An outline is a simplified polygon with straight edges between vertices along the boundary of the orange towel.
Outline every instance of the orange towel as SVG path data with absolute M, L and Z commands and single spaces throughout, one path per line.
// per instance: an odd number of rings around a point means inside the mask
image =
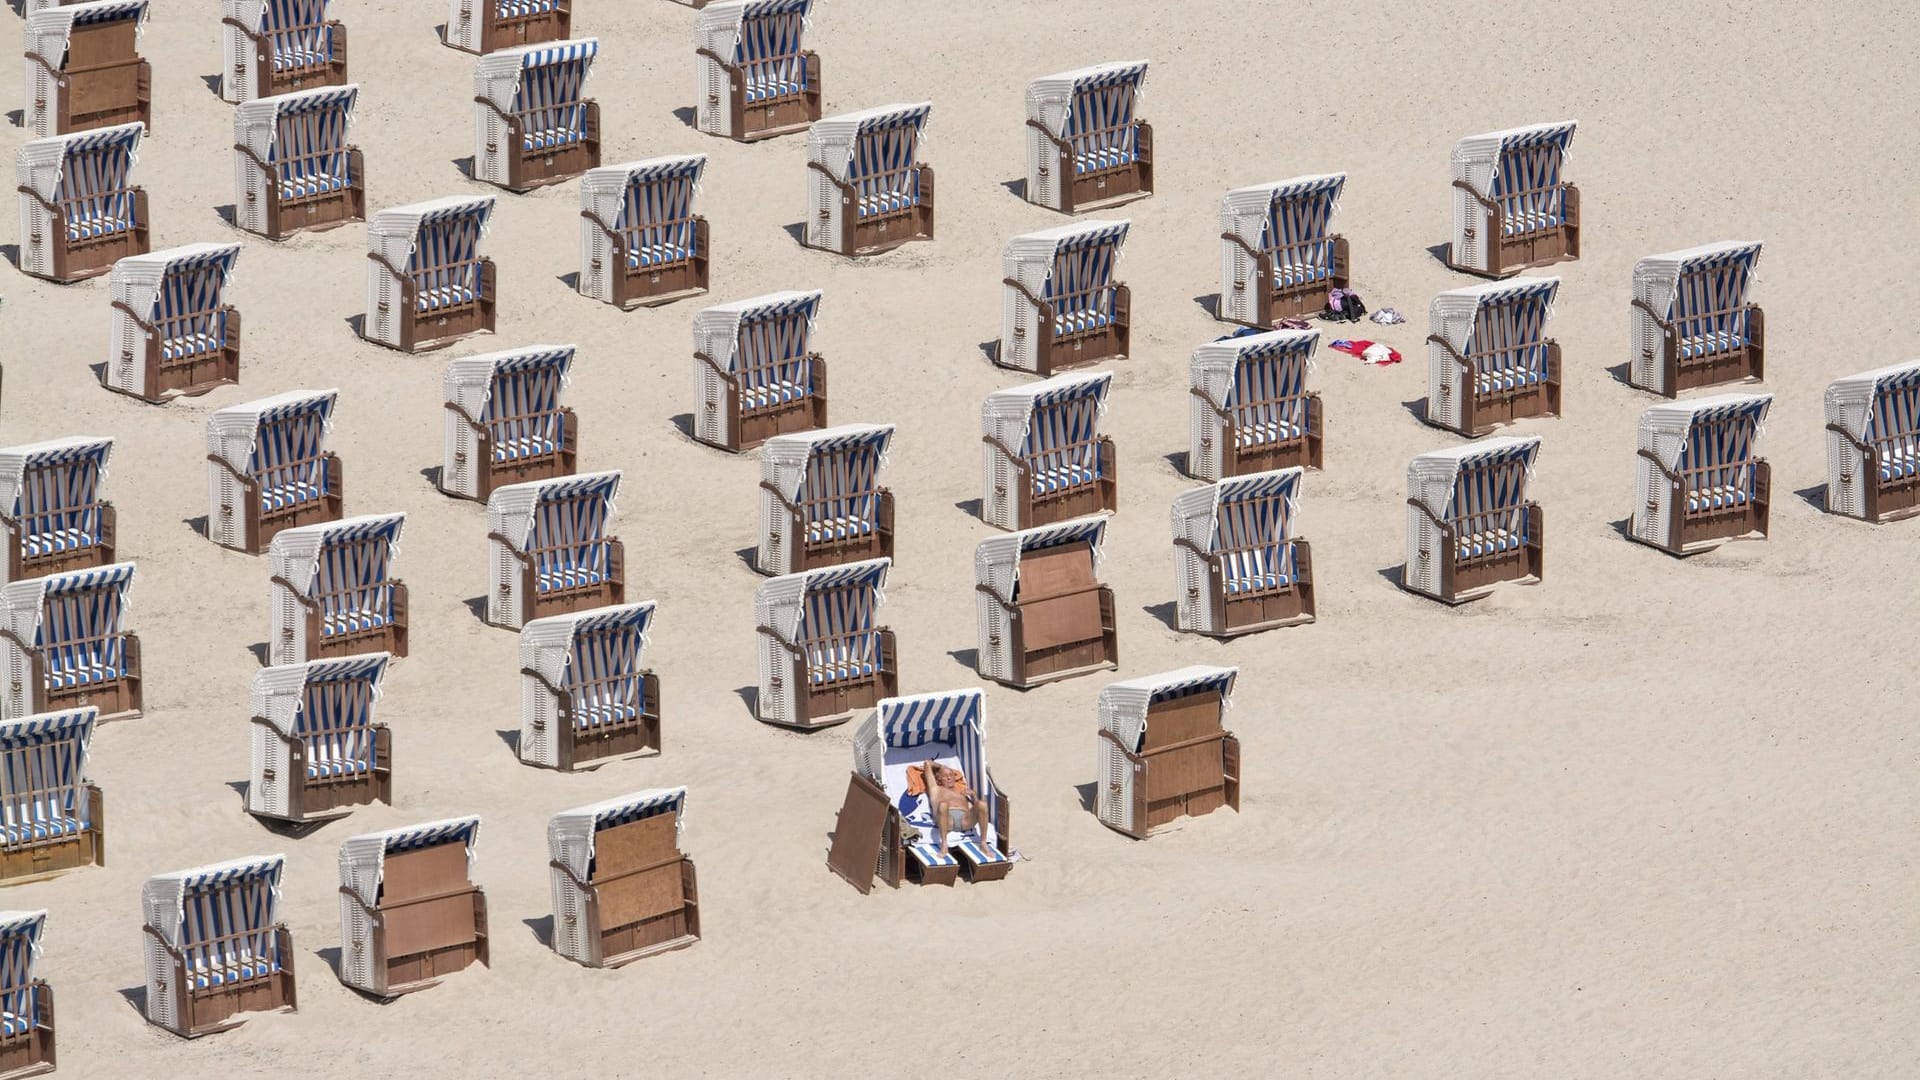
M 934 765 L 940 785 L 944 788 L 958 791 L 961 795 L 971 798 L 972 793 L 963 772 L 945 765 L 929 762 Z M 924 766 L 909 766 L 905 771 L 909 796 L 923 796 L 926 789 Z

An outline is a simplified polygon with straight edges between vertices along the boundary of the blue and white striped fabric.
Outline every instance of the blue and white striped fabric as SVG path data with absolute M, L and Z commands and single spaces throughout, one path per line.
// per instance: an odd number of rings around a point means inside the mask
M 598 832 L 635 821 L 670 813 L 676 816 L 682 815 L 687 792 L 685 788 L 644 792 L 599 809 L 594 818 L 594 831 Z
M 73 444 L 32 454 L 24 462 L 13 502 L 4 512 L 17 522 L 22 554 L 30 559 L 78 551 L 102 543 L 103 505 L 99 491 L 113 443 L 107 439 Z
M 1564 159 L 1575 130 L 1573 122 L 1512 133 L 1502 140 L 1489 193 L 1491 199 L 1502 211 L 1503 233 L 1512 237 L 1554 230 L 1565 221 L 1565 192 L 1560 186 Z
M 1312 369 L 1312 358 L 1318 338 L 1304 335 L 1275 338 L 1241 349 L 1224 405 L 1232 419 L 1235 445 L 1244 448 L 1270 445 L 1305 438 L 1308 426 L 1307 378 Z
M 1230 692 L 1238 673 L 1238 668 L 1212 668 L 1183 678 L 1171 679 L 1154 687 L 1149 699 L 1151 704 L 1209 689 L 1215 690 L 1224 695 Z
M 633 723 L 648 711 L 643 674 L 638 664 L 655 610 L 649 603 L 576 620 L 567 657 L 566 685 L 575 729 L 589 731 Z
M 282 966 L 275 935 L 283 859 L 276 856 L 267 859 L 188 872 L 179 883 L 179 919 L 175 944 L 184 957 L 191 989 L 207 989 L 250 982 L 278 972 Z
M 1475 392 L 1482 395 L 1517 390 L 1547 381 L 1549 352 L 1544 325 L 1550 316 L 1559 284 L 1558 278 L 1529 281 L 1480 296 L 1465 352 L 1475 365 Z
M 802 50 L 812 0 L 764 0 L 746 6 L 732 60 L 743 76 L 745 100 L 748 105 L 764 105 L 799 96 L 808 90 L 806 59 Z
M 579 142 L 586 137 L 587 106 L 582 92 L 599 44 L 596 39 L 585 39 L 527 51 L 522 56 L 521 69 L 510 111 L 520 123 L 524 151 L 554 150 Z
M 1059 240 L 1042 297 L 1053 309 L 1054 335 L 1058 338 L 1105 329 L 1113 322 L 1115 289 L 1114 272 L 1130 225 L 1123 221 Z
M 1260 247 L 1273 255 L 1273 269 L 1276 286 L 1289 287 L 1328 279 L 1334 269 L 1334 242 L 1330 236 L 1330 222 L 1344 186 L 1344 174 L 1317 177 L 1295 184 L 1278 186 L 1273 192 Z
M 1870 415 L 1862 441 L 1874 447 L 1882 484 L 1920 476 L 1920 367 L 1913 367 L 1875 381 Z
M 328 0 L 262 0 L 261 33 L 271 45 L 271 62 L 275 72 L 301 72 L 324 67 L 333 60 L 333 31 L 327 24 Z
M 0 913 L 0 1038 L 10 1039 L 28 1034 L 39 1025 L 39 998 L 34 982 L 34 968 L 41 951 L 40 939 L 43 933 L 47 912 L 41 911 Z
M 1754 499 L 1756 450 L 1762 423 L 1772 399 L 1767 395 L 1701 409 L 1694 414 L 1676 471 L 1682 477 L 1687 513 L 1706 513 L 1742 507 Z
M 393 623 L 395 582 L 390 567 L 405 516 L 396 514 L 330 527 L 315 559 L 315 571 L 308 594 L 319 603 L 322 637 L 348 635 L 383 627 Z
M 422 216 L 411 255 L 406 268 L 417 290 L 416 307 L 421 312 L 441 311 L 478 302 L 481 283 L 481 258 L 479 249 L 493 205 L 491 200 L 477 200 L 463 205 L 442 208 Z
M 279 99 L 274 121 L 274 138 L 266 160 L 277 169 L 278 194 L 282 202 L 330 195 L 350 187 L 354 184 L 347 135 L 359 88 L 353 85 L 312 91 Z
M 1683 263 L 1668 313 L 1678 339 L 1679 360 L 1683 362 L 1740 349 L 1748 343 L 1746 300 L 1761 247 L 1756 244 L 1693 258 Z
M 505 21 L 525 19 L 546 14 L 560 9 L 564 0 L 491 0 L 496 21 Z
M 647 269 L 685 262 L 699 254 L 694 205 L 706 159 L 701 157 L 679 158 L 647 169 L 637 169 L 629 174 L 620 212 L 612 224 L 623 240 L 629 269 Z
M 868 119 L 862 123 L 851 148 L 845 179 L 853 186 L 857 201 L 857 213 L 860 218 L 879 217 L 904 211 L 920 205 L 918 158 L 922 130 L 931 109 L 930 104 L 922 104 Z
M 47 690 L 57 691 L 107 683 L 126 675 L 124 614 L 127 605 L 126 592 L 136 569 L 130 562 L 43 578 L 41 608 L 34 642 L 43 658 Z
M 9 849 L 80 835 L 90 826 L 90 806 L 85 790 L 90 741 L 97 717 L 96 708 L 86 707 L 0 723 L 0 841 Z
M 815 441 L 811 444 L 798 501 L 805 511 L 806 541 L 813 543 L 849 539 L 870 535 L 877 529 L 880 498 L 877 476 L 893 431 L 888 426 Z
M 1529 539 L 1525 497 L 1526 485 L 1538 447 L 1537 440 L 1529 440 L 1461 461 L 1444 519 L 1454 527 L 1461 560 L 1496 556 L 1522 549 Z
M 1223 557 L 1225 591 L 1230 598 L 1290 588 L 1296 580 L 1292 522 L 1302 473 L 1289 468 L 1220 484 L 1211 549 Z
M 877 610 L 884 601 L 883 588 L 891 560 L 882 559 L 808 572 L 797 641 L 805 653 L 808 682 L 815 686 L 874 677 L 881 661 Z
M 150 319 L 157 329 L 163 363 L 191 360 L 218 351 L 225 343 L 228 313 L 222 303 L 223 290 L 229 279 L 240 248 L 235 245 L 176 259 L 168 265 L 158 288 Z
M 492 459 L 496 462 L 524 461 L 558 454 L 564 437 L 561 400 L 575 350 L 572 346 L 524 353 L 496 363 L 480 419 L 489 432 Z
M 132 124 L 69 137 L 65 142 L 56 193 L 50 201 L 63 210 L 68 241 L 84 241 L 123 233 L 138 227 L 136 199 L 131 177 L 144 125 Z
M 856 763 L 873 779 L 880 783 L 888 750 L 910 750 L 938 743 L 952 748 L 959 768 L 974 792 L 988 807 L 989 824 L 998 838 L 998 800 L 985 753 L 985 692 L 973 688 L 882 699 L 878 704 L 874 719 L 879 745 L 876 753 L 856 744 Z M 1009 859 L 981 836 L 970 836 L 963 842 L 958 840 L 950 846 L 978 864 L 988 864 Z
M 336 398 L 330 393 L 265 410 L 260 417 L 247 473 L 258 481 L 262 511 L 272 513 L 320 500 L 329 488 L 328 466 L 325 457 L 325 440 Z
M 103 0 L 93 0 L 89 2 L 72 5 L 72 25 L 80 26 L 119 21 L 131 18 L 143 19 L 147 12 L 148 0 L 118 0 L 114 3 Z
M 1135 122 L 1138 91 L 1147 69 L 1145 63 L 1109 70 L 1076 79 L 1069 111 L 1059 136 L 1071 146 L 1076 176 L 1112 170 L 1129 165 L 1138 158 L 1138 140 Z
M 1019 542 L 1018 552 L 1022 554 L 1070 544 L 1085 542 L 1092 546 L 1096 560 L 1099 558 L 1109 515 L 1100 514 L 1027 530 L 1015 534 Z
M 586 587 L 606 581 L 611 573 L 609 539 L 605 532 L 620 479 L 618 474 L 604 474 L 561 481 L 542 488 L 534 510 L 526 550 L 534 559 L 537 591 L 544 593 Z
M 458 842 L 472 849 L 481 820 L 475 817 L 448 820 L 411 828 L 391 831 L 383 834 L 383 849 L 385 855 L 394 855 L 444 844 Z
M 329 779 L 359 776 L 371 773 L 375 766 L 374 710 L 388 661 L 386 654 L 310 663 L 292 735 L 305 745 L 307 778 Z
M 815 292 L 762 306 L 745 314 L 740 322 L 733 359 L 733 370 L 739 380 L 742 413 L 772 409 L 810 396 L 815 391 L 809 349 L 811 328 L 820 297 Z
M 1049 391 L 1035 399 L 1021 453 L 1029 467 L 1034 494 L 1044 496 L 1095 483 L 1101 478 L 1098 426 L 1111 376 L 1103 375 Z

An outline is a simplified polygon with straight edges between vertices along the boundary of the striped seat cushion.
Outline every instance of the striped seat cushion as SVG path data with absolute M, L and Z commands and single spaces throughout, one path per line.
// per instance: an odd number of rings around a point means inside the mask
M 195 988 L 202 989 L 243 982 L 275 973 L 281 969 L 277 959 L 260 960 L 249 960 L 224 971 L 196 971 L 191 973 L 189 978 Z
M 1474 558 L 1503 553 L 1520 549 L 1524 543 L 1522 537 L 1505 529 L 1496 529 L 1491 531 L 1462 536 L 1459 541 L 1459 558 Z
M 10 1037 L 29 1033 L 33 1027 L 32 1022 L 28 1019 L 11 1012 L 0 1013 L 0 1036 Z
M 391 616 L 387 613 L 364 610 L 329 612 L 322 617 L 322 636 L 346 635 L 378 629 L 387 626 L 391 621 Z
M 161 343 L 160 352 L 163 360 L 172 360 L 211 353 L 219 350 L 225 344 L 222 336 L 210 333 L 189 333 L 181 336 L 166 339 Z
M 951 846 L 962 858 L 976 866 L 994 865 L 1009 862 L 1008 857 L 994 848 L 970 836 Z
M 809 392 L 809 388 L 792 382 L 779 381 L 741 389 L 742 407 L 748 409 L 769 408 L 805 398 Z
M 1544 380 L 1544 374 L 1537 370 L 1517 368 L 1511 368 L 1494 371 L 1480 371 L 1475 374 L 1475 393 L 1484 394 L 1514 390 L 1540 383 Z
M 349 186 L 350 180 L 348 176 L 316 171 L 307 175 L 282 177 L 279 184 L 279 195 L 282 200 L 286 200 L 317 196 L 337 192 Z
M 1330 271 L 1327 267 L 1299 264 L 1276 265 L 1274 275 L 1276 284 L 1283 286 L 1299 285 L 1327 279 L 1330 275 Z
M 1235 445 L 1241 447 L 1270 444 L 1301 438 L 1305 433 L 1300 426 L 1289 421 L 1276 418 L 1249 422 L 1234 426 Z
M 871 217 L 911 209 L 918 201 L 912 192 L 901 192 L 872 194 L 860 197 L 858 205 L 858 216 L 863 217 Z
M 1072 312 L 1056 312 L 1053 319 L 1055 336 L 1089 332 L 1103 328 L 1111 324 L 1114 320 L 1110 314 L 1096 310 L 1084 310 Z
M 1910 478 L 1920 474 L 1920 453 L 1895 451 L 1887 455 L 1878 466 L 1881 482 L 1888 482 Z
M 434 311 L 474 302 L 477 298 L 475 290 L 466 286 L 449 286 L 445 287 L 424 289 L 419 293 L 416 303 L 417 309 L 421 311 Z
M 492 444 L 492 460 L 501 462 L 517 461 L 554 454 L 557 449 L 555 442 L 542 436 L 531 435 L 499 440 Z
M 606 574 L 602 570 L 590 568 L 553 568 L 540 571 L 536 585 L 540 592 L 564 591 L 568 589 L 590 587 L 606 580 Z
M 576 129 L 564 128 L 551 128 L 528 133 L 523 136 L 523 149 L 530 151 L 538 151 L 560 148 L 581 141 L 584 137 L 584 133 Z
M 83 827 L 77 819 L 65 816 L 59 816 L 47 819 L 0 825 L 0 834 L 7 846 L 13 846 L 77 835 L 83 831 Z
M 785 79 L 766 79 L 748 83 L 745 92 L 746 100 L 749 104 L 775 99 L 799 95 L 806 89 L 803 82 Z
M 1228 577 L 1224 583 L 1226 592 L 1230 595 L 1266 591 L 1288 587 L 1293 580 L 1286 574 L 1252 572 L 1233 577 Z
M 329 61 L 329 55 L 326 51 L 294 47 L 284 49 L 275 53 L 272 59 L 272 65 L 275 71 L 295 70 L 323 66 Z
M 624 702 L 603 702 L 585 706 L 574 712 L 575 728 L 586 729 L 619 724 L 637 719 L 641 714 L 640 708 Z
M 1689 359 L 1735 351 L 1747 344 L 1742 335 L 1733 331 L 1711 331 L 1704 334 L 1682 338 L 1679 343 L 1680 359 Z
M 306 768 L 306 776 L 311 779 L 326 779 L 346 777 L 370 772 L 373 764 L 369 761 L 345 758 L 336 758 L 323 761 L 310 761 Z
M 1502 225 L 1503 235 L 1520 235 L 1557 228 L 1562 221 L 1558 214 L 1539 211 L 1527 211 L 1523 210 L 1508 214 Z
M 869 677 L 875 674 L 877 668 L 872 662 L 858 661 L 827 661 L 809 665 L 809 681 L 814 684 L 821 684 L 839 682 Z
M 270 487 L 263 487 L 261 495 L 262 510 L 270 512 L 318 500 L 324 494 L 321 488 L 311 483 L 296 481 Z
M 524 18 L 555 11 L 559 5 L 559 0 L 496 0 L 496 17 L 502 19 Z
M 1692 513 L 1706 512 L 1734 508 L 1745 504 L 1751 500 L 1750 493 L 1739 488 L 1727 486 L 1720 486 L 1689 492 L 1687 498 L 1687 512 Z
M 1036 494 L 1046 495 L 1093 483 L 1100 477 L 1096 469 L 1074 465 L 1064 465 L 1035 471 L 1033 485 Z
M 75 666 L 50 669 L 46 675 L 47 688 L 51 690 L 62 690 L 80 686 L 100 684 L 118 679 L 122 673 L 117 666 L 105 663 L 83 663 Z
M 627 264 L 629 268 L 643 268 L 681 262 L 692 256 L 692 250 L 684 246 L 669 244 L 650 245 L 631 251 L 627 255 Z
M 1130 148 L 1114 147 L 1077 153 L 1074 160 L 1076 174 L 1083 174 L 1108 170 L 1131 164 L 1136 158 L 1136 153 Z
M 80 529 L 70 528 L 30 534 L 24 539 L 23 550 L 27 557 L 39 557 L 75 551 L 96 545 L 96 538 L 90 533 Z
M 100 238 L 129 231 L 133 226 L 132 220 L 128 218 L 110 216 L 94 219 L 69 221 L 66 230 L 69 241 L 76 241 Z
M 810 542 L 819 542 L 829 540 L 838 540 L 871 534 L 874 530 L 874 524 L 869 520 L 851 517 L 837 517 L 829 519 L 809 522 L 806 528 L 806 539 Z
M 958 865 L 957 859 L 950 853 L 942 853 L 936 844 L 928 842 L 909 843 L 908 851 L 912 858 L 924 867 L 931 869 L 954 867 Z

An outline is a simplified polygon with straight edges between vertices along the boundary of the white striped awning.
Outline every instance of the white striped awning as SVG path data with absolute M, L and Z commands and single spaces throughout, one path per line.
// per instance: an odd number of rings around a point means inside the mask
M 910 748 L 930 741 L 955 742 L 959 731 L 965 727 L 980 728 L 984 723 L 984 691 L 978 688 L 882 699 L 877 706 L 881 736 L 886 746 L 892 748 Z
M 10 911 L 0 912 L 0 942 L 8 941 L 24 936 L 29 943 L 32 957 L 37 960 L 41 952 L 41 939 L 47 914 L 46 910 Z
M 1825 389 L 1824 400 L 1829 420 L 1841 424 L 1857 439 L 1864 440 L 1873 422 L 1877 401 L 1883 395 L 1920 385 L 1920 358 L 1836 379 Z
M 132 582 L 136 568 L 134 563 L 122 562 L 103 567 L 51 575 L 38 579 L 45 584 L 42 596 L 55 596 L 113 586 L 118 586 L 123 590 Z
M 161 934 L 168 944 L 178 949 L 181 944 L 184 900 L 188 895 L 231 886 L 244 881 L 263 880 L 270 886 L 269 909 L 260 925 L 270 926 L 277 921 L 277 906 L 280 898 L 285 856 L 276 854 L 243 858 L 155 876 L 146 881 L 142 889 L 142 908 L 148 925 Z
M 1442 336 L 1457 352 L 1466 353 L 1478 314 L 1489 306 L 1535 300 L 1545 304 L 1545 318 L 1551 318 L 1561 278 L 1551 277 L 1521 277 L 1439 292 L 1430 304 L 1430 332 Z
M 85 706 L 77 708 L 38 714 L 0 722 L 0 750 L 73 739 L 86 743 L 98 718 L 98 707 Z

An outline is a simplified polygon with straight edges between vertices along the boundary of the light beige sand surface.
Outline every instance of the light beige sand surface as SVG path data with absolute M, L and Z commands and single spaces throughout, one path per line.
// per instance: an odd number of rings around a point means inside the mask
M 62 1076 L 170 1076 L 286 1070 L 312 1076 L 892 1076 L 937 1065 L 964 1076 L 1899 1077 L 1920 1061 L 1914 626 L 1920 522 L 1877 528 L 1824 515 L 1820 390 L 1835 376 L 1920 355 L 1914 14 L 1898 5 L 1213 3 L 822 3 L 810 42 L 823 57 L 828 112 L 930 97 L 940 239 L 858 264 L 799 248 L 804 137 L 744 147 L 692 131 L 692 11 L 657 0 L 579 0 L 578 32 L 602 38 L 594 84 L 612 162 L 671 152 L 706 152 L 716 303 L 788 287 L 826 290 L 816 343 L 834 366 L 833 420 L 893 421 L 901 533 L 888 610 L 907 692 L 975 685 L 972 580 L 980 398 L 1021 378 L 988 365 L 977 344 L 997 336 L 1002 241 L 1062 221 L 1007 189 L 1023 173 L 1022 88 L 1031 76 L 1107 59 L 1148 57 L 1160 193 L 1126 208 L 1137 355 L 1112 366 L 1122 505 L 1108 547 L 1125 676 L 1205 661 L 1243 666 L 1233 723 L 1245 743 L 1245 804 L 1137 844 L 1104 829 L 1080 804 L 1094 777 L 1097 677 L 989 697 L 992 764 L 1014 800 L 1026 862 L 1002 885 L 858 895 L 822 865 L 850 762 L 850 727 L 802 736 L 758 725 L 738 691 L 754 682 L 755 463 L 691 444 L 672 421 L 694 407 L 688 326 L 700 300 L 627 315 L 575 295 L 577 186 L 500 197 L 491 237 L 501 296 L 499 335 L 413 358 L 357 342 L 346 320 L 363 309 L 364 230 L 358 225 L 277 245 L 232 231 L 231 111 L 208 87 L 219 57 L 216 5 L 160 3 L 145 40 L 158 101 L 137 176 L 151 195 L 155 246 L 243 238 L 232 298 L 246 316 L 243 385 L 156 409 L 105 392 L 88 370 L 106 358 L 106 279 L 66 288 L 5 275 L 3 443 L 94 432 L 118 438 L 112 481 L 146 659 L 147 717 L 100 730 L 92 770 L 107 794 L 109 866 L 0 892 L 0 906 L 51 910 L 42 972 L 58 989 Z M 1322 350 L 1329 467 L 1307 477 L 1303 517 L 1319 575 L 1319 623 L 1223 645 L 1170 631 L 1169 500 L 1188 485 L 1168 459 L 1186 448 L 1188 351 L 1225 330 L 1194 299 L 1217 291 L 1216 200 L 1228 186 L 1338 168 L 1351 176 L 1339 218 L 1365 299 L 1406 312 L 1406 326 L 1364 328 L 1410 357 L 1383 370 Z M 349 513 L 408 511 L 401 570 L 413 593 L 413 655 L 393 669 L 382 708 L 397 743 L 396 801 L 292 840 L 242 814 L 249 683 L 268 621 L 266 563 L 215 548 L 188 524 L 205 512 L 202 430 L 209 410 L 293 387 L 340 387 L 334 446 L 346 463 Z M 1581 120 L 1570 173 L 1585 195 L 1585 259 L 1568 265 L 1552 332 L 1566 350 L 1566 418 L 1520 425 L 1545 439 L 1534 492 L 1548 515 L 1547 582 L 1453 611 L 1398 591 L 1406 459 L 1457 440 L 1418 423 L 1426 306 L 1434 291 L 1466 284 L 1427 253 L 1448 233 L 1447 150 L 1461 134 L 1566 116 Z M 626 470 L 621 519 L 633 596 L 661 604 L 650 660 L 666 686 L 666 754 L 570 776 L 520 766 L 500 734 L 518 726 L 516 637 L 481 625 L 466 605 L 483 591 L 483 509 L 439 496 L 422 474 L 441 460 L 440 377 L 450 356 L 539 342 L 574 342 L 584 468 Z M 1626 541 L 1636 415 L 1654 400 L 1623 386 L 1630 267 L 1642 255 L 1729 237 L 1767 242 L 1756 299 L 1768 309 L 1774 536 L 1682 562 Z M 189 1044 L 145 1024 L 127 994 L 142 983 L 137 889 L 148 874 L 270 851 L 288 854 L 284 912 L 297 946 L 302 1010 Z M 494 964 L 385 1007 L 342 988 L 322 954 L 338 946 L 335 851 L 347 834 L 473 811 L 485 816 L 477 872 L 493 908 Z M 616 972 L 579 969 L 542 946 L 532 927 L 549 914 L 544 827 L 550 812 L 630 789 L 689 784 L 688 845 L 700 868 L 706 941 Z M 484 189 L 454 167 L 472 152 L 471 58 L 437 44 L 438 4 L 344 1 L 373 207 Z

